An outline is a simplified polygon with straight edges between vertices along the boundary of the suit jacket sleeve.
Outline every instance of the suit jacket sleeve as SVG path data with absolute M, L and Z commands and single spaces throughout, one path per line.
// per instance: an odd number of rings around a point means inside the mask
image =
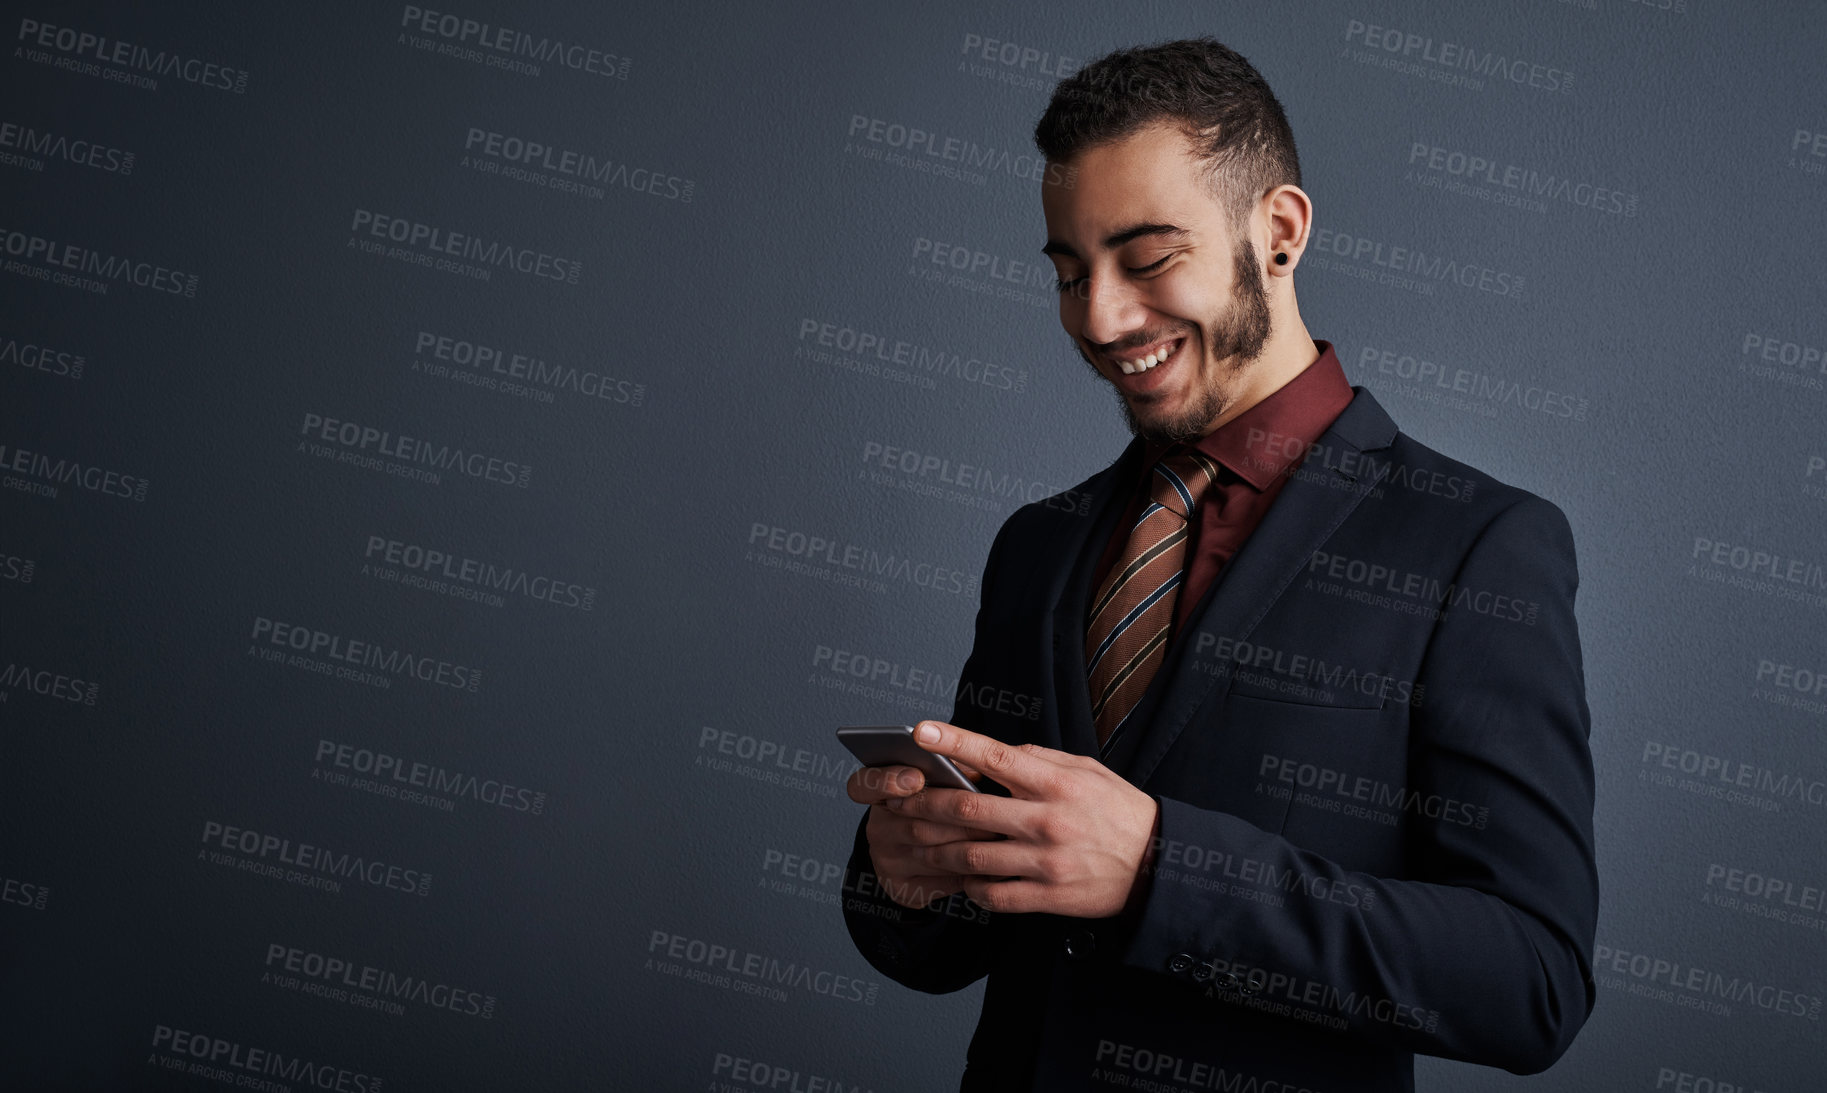
M 882 974 L 906 986 L 933 994 L 959 990 L 988 974 L 1003 916 L 996 917 L 961 893 L 918 910 L 891 901 L 878 884 L 866 837 L 867 807 L 856 828 L 844 880 L 844 920 L 857 949 Z M 980 583 L 973 649 L 961 671 L 950 723 L 1007 740 L 1009 733 L 987 727 L 981 709 L 964 697 L 979 688 L 998 684 L 984 677 L 984 666 L 994 642 L 1006 641 L 1006 634 L 995 618 L 1009 534 L 1014 515 L 999 530 L 992 543 Z
M 1449 606 L 1436 622 L 1419 671 L 1426 698 L 1410 718 L 1408 792 L 1488 809 L 1484 824 L 1409 816 L 1408 866 L 1398 878 L 1357 873 L 1230 814 L 1161 797 L 1160 854 L 1121 959 L 1134 968 L 1234 989 L 1238 979 L 1262 1001 L 1288 1002 L 1344 1020 L 1344 1031 L 1422 1053 L 1496 1066 L 1521 1074 L 1543 1071 L 1563 1054 L 1595 1003 L 1590 958 L 1596 927 L 1598 889 L 1592 831 L 1594 788 L 1582 662 L 1574 612 L 1577 572 L 1571 530 L 1559 507 L 1532 495 L 1498 513 L 1476 538 L 1453 581 L 1468 597 L 1499 592 L 1540 604 L 1533 625 L 1463 605 Z M 1293 877 L 1309 891 L 1356 885 L 1366 894 L 1358 906 L 1316 898 L 1288 897 L 1280 907 L 1220 895 L 1170 877 L 1175 842 L 1255 860 L 1269 877 Z M 1222 1021 L 1226 1007 L 1212 1007 L 1212 1021 Z

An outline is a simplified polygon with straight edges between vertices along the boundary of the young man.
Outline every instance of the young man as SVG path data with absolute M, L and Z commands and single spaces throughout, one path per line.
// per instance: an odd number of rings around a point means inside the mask
M 1113 387 L 1135 438 L 1111 466 L 1075 488 L 1092 496 L 1089 516 L 1035 502 L 1011 515 L 988 552 L 975 635 L 950 723 L 923 722 L 928 749 L 959 760 L 985 792 L 923 787 L 912 767 L 867 768 L 850 779 L 851 799 L 870 805 L 855 834 L 844 919 L 860 951 L 883 974 L 923 992 L 952 992 L 988 975 L 982 1014 L 968 1052 L 961 1090 L 1131 1089 L 1145 1079 L 1191 1089 L 1412 1090 L 1415 1052 L 1535 1074 L 1561 1057 L 1590 1012 L 1597 904 L 1589 718 L 1574 607 L 1577 573 L 1569 524 L 1557 506 L 1423 446 L 1401 432 L 1368 391 L 1348 385 L 1331 344 L 1309 337 L 1292 281 L 1313 221 L 1282 107 L 1246 60 L 1209 38 L 1114 52 L 1061 83 L 1035 133 L 1045 158 L 1069 168 L 1041 193 L 1064 326 L 1084 360 Z M 983 694 L 1040 696 L 1035 721 Z

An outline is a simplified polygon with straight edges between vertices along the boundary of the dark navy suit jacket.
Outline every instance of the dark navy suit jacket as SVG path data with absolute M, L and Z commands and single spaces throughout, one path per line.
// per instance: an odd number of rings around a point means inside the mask
M 1257 528 L 1203 596 L 1105 762 L 1160 802 L 1160 843 L 1138 912 L 1102 920 L 985 911 L 959 897 L 930 909 L 904 909 L 879 893 L 860 820 L 846 874 L 845 923 L 861 954 L 884 975 L 921 992 L 953 992 L 988 975 L 980 1021 L 968 1047 L 962 1091 L 1134 1089 L 1144 1078 L 1192 1089 L 1251 1089 L 1261 1093 L 1412 1090 L 1415 1052 L 1534 1074 L 1564 1053 L 1595 1003 L 1590 961 L 1598 908 L 1588 710 L 1574 609 L 1578 573 L 1569 524 L 1558 506 L 1433 451 L 1403 434 L 1365 388 L 1352 402 L 1315 444 Z M 1089 512 L 1051 499 L 1022 506 L 998 531 L 985 564 L 973 649 L 963 669 L 952 722 L 1010 743 L 1097 754 L 1082 651 L 1090 575 L 1140 472 L 1141 441 L 1064 497 L 1090 496 Z

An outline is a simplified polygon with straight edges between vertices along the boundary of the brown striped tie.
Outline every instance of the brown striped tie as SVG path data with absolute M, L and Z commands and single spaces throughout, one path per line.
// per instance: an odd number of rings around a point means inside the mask
M 1101 757 L 1163 662 L 1185 567 L 1190 515 L 1203 492 L 1218 479 L 1219 466 L 1202 452 L 1182 444 L 1167 450 L 1150 475 L 1150 503 L 1143 508 L 1124 548 L 1093 599 L 1087 626 L 1086 653 L 1092 710 Z

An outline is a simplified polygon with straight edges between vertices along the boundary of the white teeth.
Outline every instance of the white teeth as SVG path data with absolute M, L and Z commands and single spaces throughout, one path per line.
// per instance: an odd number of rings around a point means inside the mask
M 1176 342 L 1153 352 L 1143 358 L 1133 361 L 1118 361 L 1119 365 L 1126 374 L 1133 374 L 1145 371 L 1157 365 L 1172 355 L 1172 350 L 1178 343 Z

